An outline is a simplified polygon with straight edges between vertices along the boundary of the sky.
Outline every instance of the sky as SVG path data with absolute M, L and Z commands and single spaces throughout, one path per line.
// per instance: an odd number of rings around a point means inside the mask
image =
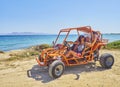
M 56 34 L 58 33 L 60 29 L 74 27 L 86 26 L 90 26 L 95 30 L 101 31 L 103 33 L 120 33 L 120 26 L 119 28 L 120 22 L 120 0 L 0 0 L 0 33 L 20 32 L 30 32 L 43 33 Z

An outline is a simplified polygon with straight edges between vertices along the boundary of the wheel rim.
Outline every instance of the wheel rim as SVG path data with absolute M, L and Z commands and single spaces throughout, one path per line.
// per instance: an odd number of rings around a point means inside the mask
M 113 62 L 113 61 L 112 57 L 108 57 L 106 61 L 106 65 L 109 66 L 111 66 Z
M 57 67 L 56 65 L 55 71 L 55 75 L 59 76 L 60 75 L 62 74 L 63 70 L 63 66 L 62 65 L 58 65 Z

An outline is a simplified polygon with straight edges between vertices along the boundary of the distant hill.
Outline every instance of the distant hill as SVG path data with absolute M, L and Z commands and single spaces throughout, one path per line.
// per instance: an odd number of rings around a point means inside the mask
M 46 33 L 41 33 L 29 32 L 12 32 L 10 33 L 0 33 L 0 35 L 49 35 Z
M 120 33 L 102 33 L 105 34 L 116 35 L 120 35 Z
M 43 33 L 30 32 L 12 32 L 10 33 L 0 33 L 0 35 L 57 35 L 55 34 Z M 120 35 L 120 33 L 102 33 L 102 34 L 115 35 Z

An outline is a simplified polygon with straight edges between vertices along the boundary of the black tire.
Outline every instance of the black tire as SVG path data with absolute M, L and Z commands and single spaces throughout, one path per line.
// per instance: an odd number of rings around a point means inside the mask
M 64 63 L 63 62 L 59 60 L 56 60 L 51 63 L 53 64 L 50 64 L 49 69 L 49 75 L 53 78 L 58 78 L 63 74 L 65 67 Z
M 114 63 L 114 58 L 111 54 L 105 53 L 106 54 L 102 54 L 99 61 L 101 66 L 108 69 L 112 67 Z

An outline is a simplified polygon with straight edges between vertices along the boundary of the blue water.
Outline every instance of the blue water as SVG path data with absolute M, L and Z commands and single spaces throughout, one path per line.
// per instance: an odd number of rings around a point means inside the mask
M 52 40 L 53 42 L 55 40 L 57 35 L 0 35 L 0 50 L 4 51 L 8 51 L 18 49 L 26 48 L 32 46 L 46 43 L 47 44 L 52 44 Z M 109 43 L 110 42 L 117 40 L 120 40 L 120 35 L 119 34 L 117 35 L 104 34 L 103 37 L 104 38 L 109 39 Z M 75 41 L 77 36 L 73 35 L 71 35 L 68 39 L 74 40 Z M 62 39 L 64 38 L 64 35 L 62 35 L 60 40 L 59 41 L 59 42 L 63 40 Z

